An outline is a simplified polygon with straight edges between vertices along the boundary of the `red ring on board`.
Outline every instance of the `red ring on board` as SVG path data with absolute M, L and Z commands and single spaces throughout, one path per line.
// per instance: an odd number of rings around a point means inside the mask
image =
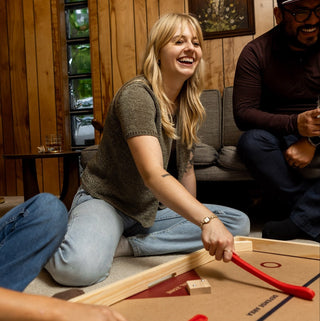
M 276 262 L 262 262 L 260 265 L 266 268 L 278 268 L 282 266 L 280 263 Z

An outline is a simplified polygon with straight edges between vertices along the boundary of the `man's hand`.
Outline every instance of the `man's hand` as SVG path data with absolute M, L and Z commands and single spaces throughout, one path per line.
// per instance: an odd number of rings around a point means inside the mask
M 312 110 L 304 112 L 298 115 L 297 122 L 298 130 L 301 136 L 305 137 L 320 136 L 320 118 L 318 118 L 318 116 L 320 117 L 320 108 L 317 108 Z
M 309 164 L 313 160 L 316 148 L 309 143 L 307 139 L 305 137 L 290 146 L 285 152 L 284 155 L 287 162 L 291 167 L 298 168 L 303 168 Z

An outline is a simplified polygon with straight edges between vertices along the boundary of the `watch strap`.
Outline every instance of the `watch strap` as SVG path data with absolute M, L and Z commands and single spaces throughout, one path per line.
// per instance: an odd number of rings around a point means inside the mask
M 312 146 L 316 147 L 320 145 L 320 136 L 315 136 L 313 137 L 308 137 L 308 141 Z

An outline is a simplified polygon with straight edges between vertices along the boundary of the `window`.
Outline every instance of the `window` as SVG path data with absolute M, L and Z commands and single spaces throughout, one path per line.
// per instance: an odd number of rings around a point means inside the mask
M 91 123 L 93 116 L 93 100 L 92 93 L 91 70 L 90 42 L 89 33 L 89 14 L 87 1 L 65 0 L 65 6 L 66 36 L 67 48 L 68 70 L 69 93 L 71 128 L 72 148 L 76 149 L 94 144 L 94 128 Z

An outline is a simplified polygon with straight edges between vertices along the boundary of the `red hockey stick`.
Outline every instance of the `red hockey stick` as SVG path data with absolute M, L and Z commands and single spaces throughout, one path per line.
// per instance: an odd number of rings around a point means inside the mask
M 275 279 L 254 267 L 239 257 L 237 254 L 233 253 L 232 262 L 233 262 L 248 272 L 252 274 L 271 285 L 275 287 L 288 294 L 305 299 L 310 300 L 315 296 L 315 292 L 309 288 L 301 286 L 297 286 L 285 283 Z

